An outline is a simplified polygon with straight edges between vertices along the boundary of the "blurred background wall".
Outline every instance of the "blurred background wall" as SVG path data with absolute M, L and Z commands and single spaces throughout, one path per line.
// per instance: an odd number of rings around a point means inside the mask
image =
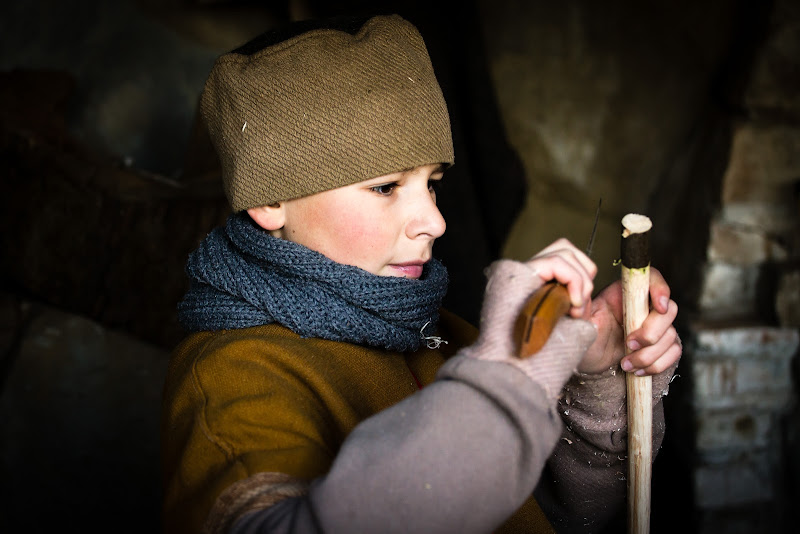
M 424 1 L 350 1 L 122 0 L 118 2 L 33 0 L 0 6 L 0 138 L 2 285 L 0 289 L 0 530 L 45 532 L 69 522 L 91 530 L 156 531 L 159 513 L 158 428 L 160 390 L 170 350 L 183 334 L 175 320 L 175 304 L 187 287 L 182 269 L 189 251 L 228 215 L 215 159 L 196 113 L 197 100 L 214 58 L 267 29 L 291 20 L 342 14 L 398 12 L 416 24 L 425 38 L 451 113 L 457 162 L 447 175 L 440 202 L 449 230 L 434 248 L 453 278 L 446 305 L 477 324 L 486 264 L 499 257 L 525 259 L 562 235 L 585 247 L 599 200 L 603 204 L 593 256 L 599 267 L 598 288 L 618 277 L 619 220 L 628 212 L 646 213 L 653 221 L 653 263 L 666 274 L 681 310 L 678 324 L 687 349 L 666 403 L 668 432 L 654 469 L 652 532 L 789 532 L 791 505 L 797 500 L 800 465 L 792 453 L 798 447 L 797 362 L 800 292 L 800 5 L 790 0 L 633 2 L 471 0 L 452 7 Z

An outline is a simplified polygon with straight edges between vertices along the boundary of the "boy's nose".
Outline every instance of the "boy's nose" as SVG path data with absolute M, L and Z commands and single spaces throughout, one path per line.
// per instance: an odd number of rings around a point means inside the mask
M 432 239 L 436 239 L 444 234 L 446 227 L 446 222 L 437 206 L 435 200 L 427 190 L 426 194 L 419 199 L 414 213 L 406 228 L 407 237 L 414 239 L 421 237 L 428 237 Z

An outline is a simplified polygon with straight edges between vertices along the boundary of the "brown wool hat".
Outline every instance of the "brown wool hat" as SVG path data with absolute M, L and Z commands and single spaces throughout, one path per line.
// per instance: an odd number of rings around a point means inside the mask
M 453 164 L 454 156 L 448 111 L 422 37 L 411 23 L 395 15 L 372 17 L 352 33 L 330 28 L 313 29 L 246 54 L 247 46 L 218 58 L 209 76 L 201 98 L 201 110 L 222 164 L 224 188 L 234 212 L 316 193 L 422 165 L 436 163 Z

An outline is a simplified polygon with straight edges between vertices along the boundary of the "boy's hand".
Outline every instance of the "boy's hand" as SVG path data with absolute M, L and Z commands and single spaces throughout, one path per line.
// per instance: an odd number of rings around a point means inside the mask
M 562 239 L 556 241 L 531 258 L 526 263 L 541 279 L 543 283 L 554 280 L 566 286 L 569 294 L 572 307 L 569 312 L 570 316 L 577 318 L 589 319 L 591 310 L 591 297 L 593 290 L 593 280 L 597 273 L 597 267 L 587 255 L 566 239 Z
M 592 302 L 593 280 L 597 272 L 597 267 L 587 255 L 566 239 L 559 239 L 528 260 L 516 266 L 521 271 L 514 283 L 517 287 L 496 288 L 492 292 L 503 296 L 503 307 L 510 317 L 515 317 L 521 307 L 533 291 L 542 284 L 554 280 L 566 286 L 571 300 L 570 316 L 591 321 L 598 333 L 597 337 L 577 367 L 580 372 L 592 374 L 601 373 L 621 363 L 624 370 L 646 375 L 658 374 L 669 368 L 681 358 L 682 348 L 673 323 L 677 313 L 677 304 L 670 299 L 670 288 L 659 271 L 650 267 L 650 293 L 652 308 L 641 328 L 629 335 L 626 341 L 634 351 L 626 357 L 623 340 L 622 293 L 621 281 L 617 281 L 606 288 Z M 510 352 L 510 348 L 505 348 L 501 353 Z M 526 272 L 531 276 L 522 276 Z
M 517 356 L 517 344 L 513 335 L 515 322 L 530 295 L 545 283 L 530 264 L 511 260 L 500 260 L 492 263 L 487 271 L 488 279 L 481 310 L 480 333 L 475 343 L 461 350 L 461 354 L 482 360 L 503 362 L 516 367 L 542 386 L 548 398 L 555 399 L 597 336 L 596 328 L 587 320 L 565 317 L 558 321 L 547 342 L 534 357 L 522 359 Z
M 620 363 L 624 371 L 633 371 L 638 375 L 652 375 L 660 373 L 672 366 L 681 358 L 682 346 L 673 323 L 677 314 L 677 304 L 669 298 L 670 288 L 659 271 L 651 266 L 650 271 L 650 288 L 651 310 L 640 329 L 630 333 L 625 341 L 633 352 L 626 356 L 623 340 L 622 290 L 620 281 L 615 282 L 602 291 L 593 301 L 590 319 L 598 331 L 598 336 L 579 365 L 578 371 L 591 374 L 600 373 Z

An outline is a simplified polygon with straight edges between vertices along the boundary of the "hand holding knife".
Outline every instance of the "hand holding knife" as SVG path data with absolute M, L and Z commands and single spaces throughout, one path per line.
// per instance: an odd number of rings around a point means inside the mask
M 514 334 L 519 343 L 518 354 L 519 358 L 527 358 L 539 351 L 546 342 L 558 321 L 567 314 L 571 306 L 571 302 L 566 286 L 556 281 L 551 281 L 546 283 L 531 295 L 516 321 Z M 591 256 L 594 240 L 596 233 L 602 199 L 599 200 L 592 230 L 586 251 L 587 256 Z

